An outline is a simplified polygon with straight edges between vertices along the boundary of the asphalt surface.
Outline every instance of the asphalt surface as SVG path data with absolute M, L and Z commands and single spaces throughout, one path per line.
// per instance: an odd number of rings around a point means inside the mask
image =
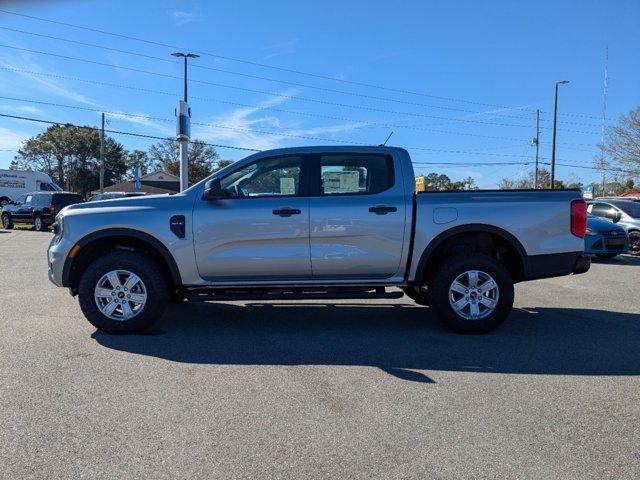
M 394 478 L 637 478 L 640 474 L 640 260 L 629 257 L 594 264 L 587 274 L 516 285 L 516 310 L 499 330 L 484 336 L 460 336 L 445 330 L 427 307 L 415 307 L 410 300 L 272 303 L 240 302 L 173 305 L 155 330 L 146 335 L 114 337 L 97 332 L 82 316 L 76 299 L 47 281 L 45 249 L 51 234 L 0 230 L 0 470 L 1 478 L 214 478 L 219 479 Z

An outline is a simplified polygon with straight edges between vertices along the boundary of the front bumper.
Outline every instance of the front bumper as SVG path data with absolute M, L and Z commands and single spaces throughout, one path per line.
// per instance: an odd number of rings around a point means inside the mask
M 63 277 L 64 263 L 73 244 L 65 239 L 53 236 L 47 251 L 48 269 L 48 279 L 54 284 L 59 287 L 65 286 L 63 283 Z

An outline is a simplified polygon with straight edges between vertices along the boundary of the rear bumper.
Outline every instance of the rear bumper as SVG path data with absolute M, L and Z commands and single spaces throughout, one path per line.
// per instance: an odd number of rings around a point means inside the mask
M 583 252 L 570 252 L 564 253 L 528 256 L 524 258 L 524 280 L 530 280 L 584 273 L 589 270 L 591 263 L 590 257 L 583 254 Z

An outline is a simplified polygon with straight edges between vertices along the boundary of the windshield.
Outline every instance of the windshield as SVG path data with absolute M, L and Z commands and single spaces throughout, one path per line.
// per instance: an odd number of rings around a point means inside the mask
M 620 209 L 633 218 L 640 218 L 640 203 L 629 201 L 622 201 L 618 202 L 610 202 L 614 205 Z

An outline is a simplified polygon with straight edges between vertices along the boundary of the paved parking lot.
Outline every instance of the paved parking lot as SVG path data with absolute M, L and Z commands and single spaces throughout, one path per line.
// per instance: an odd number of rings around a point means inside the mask
M 516 288 L 516 309 L 502 329 L 484 336 L 460 336 L 444 330 L 428 308 L 414 306 L 408 299 L 361 303 L 356 301 L 275 303 L 245 302 L 190 304 L 171 307 L 159 326 L 147 335 L 115 337 L 96 332 L 82 317 L 77 301 L 46 279 L 46 233 L 0 230 L 0 474 L 4 478 L 343 478 L 636 478 L 640 469 L 640 260 L 629 257 L 594 264 L 589 274 L 519 284 Z

